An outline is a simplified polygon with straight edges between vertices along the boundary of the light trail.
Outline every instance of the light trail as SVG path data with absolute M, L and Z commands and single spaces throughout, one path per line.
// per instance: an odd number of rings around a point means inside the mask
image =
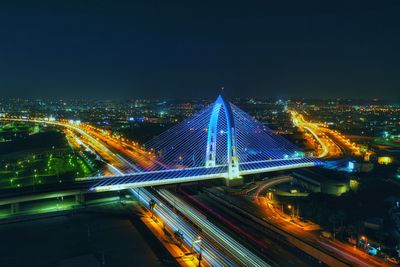
M 323 250 L 329 251 L 330 254 L 346 260 L 358 266 L 370 267 L 371 266 L 391 266 L 384 261 L 369 255 L 351 246 L 336 240 L 326 240 L 321 238 L 318 233 L 312 230 L 316 228 L 312 225 L 307 226 L 296 223 L 296 218 L 286 214 L 278 208 L 275 207 L 270 201 L 269 197 L 263 195 L 265 191 L 270 185 L 268 182 L 266 186 L 262 186 L 255 198 L 255 203 L 261 208 L 260 210 L 262 215 L 256 215 L 259 216 L 267 217 L 269 222 L 273 223 L 274 226 L 284 230 L 302 240 L 307 241 L 317 247 L 323 246 Z M 310 230 L 305 230 L 310 226 Z
M 321 149 L 317 149 L 317 158 L 321 158 L 338 157 L 342 155 L 342 150 L 340 146 L 325 134 L 325 128 L 320 126 L 320 124 L 307 121 L 302 114 L 300 114 L 295 111 L 289 111 L 294 125 L 300 129 L 311 134 L 312 137 L 318 142 Z M 311 139 L 307 139 L 307 135 L 306 138 L 309 143 L 313 143 Z
M 345 253 L 341 250 L 329 245 L 324 242 L 319 241 L 320 244 L 329 249 L 332 250 L 346 258 L 350 259 L 350 260 L 358 265 L 358 266 L 371 267 L 372 265 L 366 263 L 358 259 L 358 258 L 347 253 Z
M 253 197 L 254 199 L 258 199 L 259 195 L 261 192 L 269 187 L 282 183 L 289 182 L 293 181 L 293 178 L 290 176 L 280 176 L 282 177 L 278 177 L 267 180 L 263 185 L 257 188 L 256 192 Z
M 198 239 L 199 235 L 198 231 L 192 228 L 169 208 L 161 202 L 158 198 L 151 194 L 148 190 L 137 188 L 128 190 L 144 205 L 147 206 L 151 200 L 155 201 L 157 204 L 154 209 L 154 213 L 161 218 L 172 230 L 182 232 L 185 243 L 190 247 Z M 202 241 L 201 246 L 202 254 L 205 259 L 213 266 L 237 266 L 233 261 L 229 259 L 206 239 L 208 238 L 202 235 L 201 234 Z M 197 247 L 198 252 L 201 248 Z
M 207 220 L 200 214 L 193 211 L 189 213 L 183 212 L 183 210 L 193 210 L 187 206 L 183 208 L 183 202 L 179 202 L 179 211 L 183 214 L 210 236 L 214 241 L 226 249 L 228 248 L 229 253 L 247 266 L 270 266 L 238 242 L 225 233 L 220 229 Z M 199 236 L 198 232 L 190 227 L 171 210 L 167 206 L 163 205 L 161 201 L 147 190 L 142 188 L 128 189 L 143 205 L 147 206 L 151 200 L 155 201 L 158 205 L 154 209 L 154 211 L 172 229 L 183 232 L 186 243 L 190 246 Z M 203 256 L 214 266 L 233 266 L 237 265 L 228 259 L 206 239 L 203 239 L 201 246 Z M 157 191 L 172 205 L 176 206 L 177 202 L 166 197 L 163 190 Z M 118 174 L 123 174 L 120 170 L 116 169 Z
M 323 150 L 323 152 L 317 157 L 319 158 L 323 158 L 327 156 L 329 152 L 328 148 L 327 147 L 323 141 L 322 143 L 322 141 L 315 132 L 308 127 L 307 126 L 303 126 L 303 128 L 309 131 L 320 144 Z
M 241 244 L 205 218 L 200 213 L 189 206 L 181 200 L 169 192 L 165 190 L 159 190 L 160 195 L 170 203 L 174 204 L 175 208 L 196 224 L 209 236 L 214 240 L 223 246 L 232 255 L 237 259 L 245 266 L 271 266 L 265 262 Z
M 197 245 L 197 250 L 200 251 L 201 250 L 202 255 L 208 263 L 212 266 L 225 266 L 230 267 L 237 266 L 233 261 L 229 259 L 210 242 L 205 238 L 203 237 L 201 245 L 194 243 L 199 238 L 199 233 L 190 226 L 171 210 L 167 206 L 163 205 L 161 201 L 147 190 L 143 188 L 137 188 L 128 190 L 139 200 L 143 206 L 148 206 L 151 200 L 155 201 L 158 205 L 154 209 L 155 214 L 161 218 L 170 228 L 175 231 L 179 231 L 183 233 L 184 241 L 188 247 Z M 124 173 L 117 168 L 114 168 L 115 172 L 120 175 Z
M 342 156 L 345 154 L 349 154 L 357 156 L 364 156 L 366 160 L 369 160 L 370 155 L 374 153 L 369 150 L 363 150 L 361 145 L 351 142 L 349 138 L 347 138 L 336 130 L 333 130 L 327 127 L 327 125 L 322 123 L 312 122 L 306 120 L 303 115 L 295 111 L 288 111 L 290 112 L 293 124 L 300 129 L 310 133 L 313 137 L 320 145 L 322 152 L 316 151 L 319 152 L 318 158 L 336 158 Z M 306 140 L 310 143 L 314 143 L 310 140 Z
M 200 214 L 193 211 L 188 214 L 182 212 L 182 202 L 179 203 L 180 212 L 183 214 L 210 236 L 217 243 L 229 251 L 231 255 L 235 257 L 239 261 L 243 263 L 247 266 L 270 266 L 263 261 L 238 242 L 225 233 L 220 229 L 204 218 Z M 147 190 L 142 188 L 128 189 L 142 204 L 146 206 L 153 200 L 158 204 L 154 209 L 154 211 L 172 229 L 183 232 L 185 241 L 189 246 L 198 238 L 199 234 L 185 223 L 182 219 L 166 206 L 162 204 L 162 202 Z M 204 258 L 214 266 L 236 266 L 233 262 L 224 256 L 224 254 L 214 247 L 207 239 L 203 239 L 201 247 Z M 122 174 L 124 173 L 115 167 L 117 174 Z M 176 205 L 176 202 L 171 202 L 171 198 L 168 202 L 172 205 Z M 188 205 L 186 209 L 191 209 Z M 162 194 L 164 191 L 158 191 Z
M 138 189 L 130 189 L 130 192 L 135 195 L 140 202 L 144 205 L 147 206 L 151 199 L 160 204 L 153 210 L 171 229 L 183 231 L 184 236 L 184 240 L 189 247 L 193 246 L 200 250 L 206 262 L 210 263 L 211 266 L 238 266 L 232 260 L 228 258 L 207 239 L 203 239 L 201 245 L 194 243 L 197 239 L 199 235 L 196 231 L 171 210 L 167 206 L 163 205 L 158 199 L 145 189 L 136 188 Z M 89 134 L 85 133 L 84 135 L 89 141 L 100 145 L 96 148 L 116 156 L 114 162 L 119 160 L 120 161 L 118 165 L 126 164 L 127 161 L 123 157 L 112 152 Z M 76 127 L 65 124 L 57 123 L 53 123 L 56 125 L 69 128 L 76 130 L 81 134 L 83 130 Z M 113 165 L 108 163 L 114 173 L 118 175 L 122 175 L 125 173 Z M 81 139 L 80 142 L 85 142 L 86 140 Z M 34 121 L 38 123 L 43 121 Z
M 230 228 L 236 232 L 237 232 L 243 235 L 247 238 L 251 240 L 255 243 L 263 250 L 267 249 L 267 248 L 264 243 L 256 238 L 251 234 L 246 231 L 240 227 L 236 225 L 212 209 L 196 199 L 192 196 L 190 195 L 186 192 L 181 189 L 180 188 L 180 192 L 181 192 L 192 201 L 196 203 L 198 205 L 212 214 L 220 220 Z

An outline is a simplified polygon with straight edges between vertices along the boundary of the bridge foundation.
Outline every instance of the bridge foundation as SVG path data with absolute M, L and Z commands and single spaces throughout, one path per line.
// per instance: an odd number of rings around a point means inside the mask
M 241 177 L 233 179 L 225 179 L 225 185 L 229 187 L 243 186 L 244 184 L 244 179 Z

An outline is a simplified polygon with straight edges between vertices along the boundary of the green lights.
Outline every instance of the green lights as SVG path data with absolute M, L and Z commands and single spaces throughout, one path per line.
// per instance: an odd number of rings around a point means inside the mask
M 75 151 L 69 149 L 65 151 L 59 151 L 46 154 L 46 151 L 41 150 L 39 154 L 33 154 L 31 152 L 27 155 L 20 153 L 21 155 L 16 161 L 6 161 L 0 162 L 0 188 L 16 188 L 43 184 L 62 183 L 72 181 L 76 178 L 89 176 L 97 171 L 95 166 L 91 160 L 83 153 L 78 155 Z

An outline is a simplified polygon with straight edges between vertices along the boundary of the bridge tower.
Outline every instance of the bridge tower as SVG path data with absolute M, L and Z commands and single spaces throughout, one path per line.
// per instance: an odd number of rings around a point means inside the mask
M 237 144 L 235 122 L 232 110 L 230 104 L 220 95 L 215 102 L 212 111 L 210 118 L 208 130 L 207 142 L 206 155 L 206 167 L 215 167 L 216 165 L 217 142 L 218 120 L 221 109 L 223 109 L 225 114 L 226 120 L 227 148 L 227 162 L 228 168 L 227 183 L 232 185 L 236 184 L 233 180 L 241 181 L 239 173 L 239 161 L 237 153 Z

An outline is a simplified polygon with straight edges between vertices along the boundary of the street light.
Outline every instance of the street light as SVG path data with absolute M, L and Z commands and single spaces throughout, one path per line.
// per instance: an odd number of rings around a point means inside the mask
M 193 247 L 193 251 L 195 249 L 194 246 L 194 244 L 199 244 L 199 251 L 198 262 L 198 266 L 201 266 L 202 254 L 202 248 L 201 243 L 202 241 L 201 236 L 198 236 L 197 239 L 192 242 Z
M 368 238 L 366 236 L 362 235 L 360 238 L 363 242 L 364 240 L 364 248 L 367 248 L 368 246 Z
M 288 207 L 289 211 L 290 209 L 291 215 L 293 218 L 294 216 L 294 206 L 293 206 L 289 204 Z

